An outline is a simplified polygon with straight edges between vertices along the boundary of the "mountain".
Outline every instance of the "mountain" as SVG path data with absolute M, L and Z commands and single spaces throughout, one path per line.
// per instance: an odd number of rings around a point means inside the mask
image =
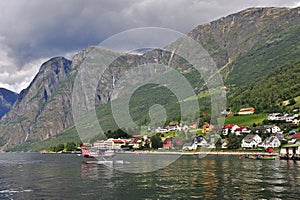
M 192 30 L 189 34 L 203 45 L 211 54 L 218 66 L 224 78 L 224 84 L 229 88 L 228 99 L 228 106 L 234 110 L 238 110 L 243 107 L 255 107 L 258 112 L 271 112 L 281 109 L 279 105 L 282 101 L 294 98 L 300 95 L 298 82 L 299 78 L 300 46 L 300 26 L 299 22 L 300 18 L 300 7 L 296 8 L 251 8 L 228 16 L 207 24 L 201 25 Z
M 18 94 L 15 93 L 6 89 L 2 88 L 0 88 L 0 118 L 9 111 L 15 102 L 18 98 Z
M 300 24 L 300 8 L 251 8 L 206 24 L 200 25 L 187 34 L 197 41 L 210 53 L 222 75 L 224 83 L 229 87 L 229 106 L 236 106 L 252 105 L 264 101 L 266 93 L 260 91 L 272 92 L 271 87 L 278 92 L 277 98 L 292 98 L 299 93 L 285 92 L 292 82 L 285 84 L 286 80 L 292 77 L 295 83 L 298 76 L 291 76 L 298 71 L 298 55 L 300 55 Z M 24 150 L 30 150 L 34 144 L 65 136 L 70 134 L 68 139 L 72 139 L 71 132 L 76 135 L 74 127 L 71 106 L 71 99 L 74 80 L 78 72 L 78 66 L 83 62 L 87 54 L 95 48 L 90 46 L 79 53 L 70 61 L 62 57 L 52 58 L 41 66 L 40 70 L 28 88 L 21 92 L 17 101 L 11 109 L 0 121 L 0 144 L 4 150 L 23 144 Z M 196 92 L 200 92 L 206 89 L 204 80 L 196 72 L 187 61 L 172 53 L 158 49 L 146 51 L 143 55 L 129 54 L 120 57 L 111 64 L 110 69 L 106 70 L 95 94 L 95 100 L 98 108 L 97 113 L 100 120 L 108 130 L 112 130 L 115 124 L 110 109 L 110 101 L 114 81 L 118 81 L 127 70 L 142 64 L 159 62 L 165 65 L 170 64 L 187 78 Z M 149 122 L 148 111 L 152 104 L 150 100 L 157 99 L 161 100 L 160 104 L 165 105 L 169 117 L 177 118 L 180 114 L 177 101 L 172 101 L 173 93 L 155 85 L 149 85 L 136 91 L 142 95 L 136 95 L 143 98 L 138 98 L 130 102 L 135 106 L 130 112 L 135 120 L 140 124 Z M 200 105 L 206 106 L 210 101 L 209 96 L 201 99 L 205 103 Z M 260 110 L 268 109 L 262 104 Z M 285 76 L 277 76 L 283 72 L 285 72 Z M 298 90 L 298 85 L 296 84 L 294 90 Z M 133 84 L 138 80 L 132 79 Z M 271 104 L 278 103 L 271 100 Z M 292 71 L 288 72 L 289 67 Z
M 16 102 L 11 109 L 1 120 L 1 143 L 6 143 L 5 147 L 11 145 L 21 144 L 29 139 L 36 139 L 41 140 L 54 135 L 57 131 L 66 128 L 66 124 L 71 123 L 72 119 L 69 113 L 71 111 L 66 109 L 70 107 L 64 105 L 71 103 L 70 97 L 64 95 L 63 91 L 68 89 L 62 85 L 65 79 L 69 77 L 70 71 L 71 61 L 68 60 L 62 57 L 57 57 L 51 59 L 42 65 L 38 73 L 33 80 L 29 87 L 21 92 Z M 40 134 L 38 130 L 47 130 L 44 134 Z M 57 95 L 59 88 L 62 91 Z M 56 121 L 60 121 L 62 123 L 53 123 Z
M 202 44 L 210 53 L 219 67 L 221 68 L 225 78 L 224 80 L 226 84 L 236 84 L 237 86 L 244 85 L 252 81 L 254 82 L 262 76 L 268 74 L 276 68 L 283 65 L 288 61 L 297 58 L 299 54 L 300 34 L 299 36 L 300 27 L 299 22 L 300 14 L 300 8 L 250 8 L 235 14 L 233 14 L 210 23 L 198 26 L 188 34 Z

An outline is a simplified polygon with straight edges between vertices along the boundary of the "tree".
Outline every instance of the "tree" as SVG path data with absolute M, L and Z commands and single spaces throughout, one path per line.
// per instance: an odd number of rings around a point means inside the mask
M 74 151 L 76 148 L 76 144 L 73 142 L 68 142 L 66 145 L 66 151 Z
M 119 128 L 118 130 L 117 128 L 117 130 L 113 132 L 110 130 L 106 133 L 104 134 L 108 137 L 106 138 L 112 138 L 116 139 L 121 138 L 128 138 L 131 136 L 126 133 L 126 132 Z
M 289 100 L 289 104 L 292 105 L 296 104 L 296 102 L 294 98 L 293 98 Z
M 56 152 L 56 146 L 51 146 L 49 149 L 49 151 L 54 152 Z
M 64 144 L 58 144 L 56 147 L 56 152 L 58 152 L 64 150 L 64 146 L 65 148 Z
M 157 135 L 153 135 L 150 139 L 152 143 L 152 148 L 157 149 L 162 147 L 163 145 L 162 140 L 161 142 L 161 137 L 160 137 Z
M 238 136 L 235 135 L 237 134 L 229 134 L 227 148 L 230 149 L 238 149 L 240 146 L 240 142 Z
M 216 148 L 221 148 L 222 146 L 222 139 L 220 138 L 218 138 L 215 144 Z

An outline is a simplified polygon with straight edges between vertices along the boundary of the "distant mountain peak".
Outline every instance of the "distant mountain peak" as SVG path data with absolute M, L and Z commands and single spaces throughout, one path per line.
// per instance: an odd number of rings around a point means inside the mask
M 0 88 L 0 118 L 9 111 L 18 98 L 18 94 L 9 90 L 4 88 Z

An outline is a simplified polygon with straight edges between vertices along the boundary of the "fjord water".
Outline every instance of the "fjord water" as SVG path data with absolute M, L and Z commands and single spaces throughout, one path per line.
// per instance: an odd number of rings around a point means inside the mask
M 245 159 L 239 160 L 237 156 L 207 156 L 200 159 L 196 156 L 183 156 L 171 165 L 167 167 L 154 172 L 144 173 L 128 173 L 119 171 L 103 165 L 87 164 L 82 163 L 82 158 L 76 155 L 47 155 L 36 153 L 6 153 L 0 155 L 0 199 L 298 199 L 300 194 L 299 188 L 300 184 L 300 162 L 287 161 L 281 160 L 272 160 L 264 161 Z

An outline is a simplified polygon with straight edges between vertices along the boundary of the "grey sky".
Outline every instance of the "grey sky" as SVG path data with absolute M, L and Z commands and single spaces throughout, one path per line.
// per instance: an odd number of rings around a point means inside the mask
M 0 0 L 0 6 L 1 10 L 0 17 L 0 87 L 4 87 L 17 92 L 27 87 L 30 82 L 37 72 L 41 64 L 51 57 L 60 55 L 70 57 L 76 52 L 90 45 L 96 45 L 110 36 L 129 29 L 134 28 L 154 26 L 173 29 L 185 33 L 191 30 L 196 26 L 242 10 L 249 7 L 270 6 L 282 7 L 285 6 L 293 7 L 300 6 L 300 0 L 184 0 L 121 0 L 117 1 L 76 0 Z

